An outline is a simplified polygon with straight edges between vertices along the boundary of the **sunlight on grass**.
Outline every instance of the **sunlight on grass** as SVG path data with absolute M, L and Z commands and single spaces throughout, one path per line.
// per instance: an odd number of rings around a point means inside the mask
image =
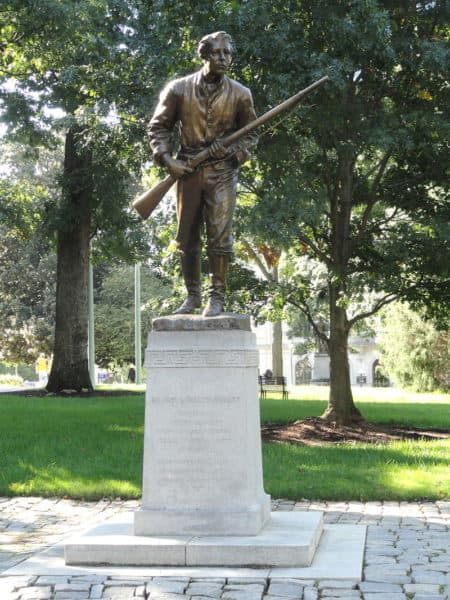
M 33 464 L 19 459 L 17 465 L 20 481 L 12 481 L 8 487 L 12 495 L 66 496 L 74 498 L 97 499 L 105 496 L 110 497 L 121 497 L 138 498 L 141 494 L 140 482 L 133 483 L 126 479 L 102 477 L 94 471 L 90 477 L 78 475 L 69 469 L 60 467 L 55 460 L 45 466 L 37 467 Z
M 436 392 L 430 393 L 418 393 L 405 391 L 394 388 L 382 388 L 353 386 L 352 391 L 355 402 L 388 402 L 392 401 L 400 403 L 439 403 L 450 404 L 450 393 L 440 393 Z M 291 399 L 312 400 L 322 400 L 327 401 L 329 396 L 329 386 L 298 385 L 296 386 L 289 386 L 289 396 Z
M 0 399 L 0 495 L 35 495 L 95 499 L 106 497 L 139 498 L 141 491 L 144 414 L 144 395 L 78 398 L 56 397 L 29 397 L 1 394 Z M 409 441 L 380 445 L 359 444 L 331 446 L 300 446 L 272 443 L 263 443 L 264 477 L 267 491 L 274 497 L 340 500 L 401 500 L 450 498 L 450 439 L 435 441 Z M 423 397 L 407 403 L 401 394 L 393 393 L 389 400 L 385 390 L 365 390 L 359 405 L 365 417 L 371 421 L 405 423 L 419 427 L 450 428 L 450 395 L 425 402 Z M 326 406 L 327 387 L 306 387 L 307 393 L 287 401 L 271 398 L 260 403 L 263 421 L 289 422 L 321 414 Z
M 275 497 L 340 500 L 396 500 L 439 499 L 450 497 L 450 440 L 435 442 L 397 442 L 386 445 L 349 445 L 345 444 L 325 447 L 298 446 L 272 443 L 263 443 L 263 455 L 266 491 Z

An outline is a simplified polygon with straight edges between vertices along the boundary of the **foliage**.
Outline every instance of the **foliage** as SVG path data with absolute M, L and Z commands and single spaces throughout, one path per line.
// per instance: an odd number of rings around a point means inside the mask
M 103 367 L 108 367 L 112 365 L 123 365 L 134 362 L 135 327 L 134 322 L 134 267 L 118 263 L 108 266 L 106 274 L 104 273 L 99 289 L 96 295 L 94 320 L 95 326 L 95 337 L 96 363 Z M 146 345 L 146 333 L 151 330 L 151 321 L 159 313 L 158 308 L 161 302 L 168 296 L 169 290 L 159 278 L 147 267 L 143 266 L 141 270 L 141 314 L 142 352 Z
M 103 253 L 122 256 L 144 252 L 145 240 L 137 220 L 125 208 L 130 173 L 138 180 L 141 162 L 150 155 L 144 140 L 144 123 L 164 80 L 190 71 L 196 66 L 195 43 L 207 30 L 227 29 L 235 39 L 238 52 L 233 68 L 234 76 L 252 89 L 259 114 L 325 73 L 331 81 L 297 111 L 271 127 L 252 164 L 242 172 L 249 202 L 243 203 L 237 219 L 250 234 L 279 251 L 287 248 L 296 257 L 307 255 L 324 265 L 326 272 L 325 300 L 329 302 L 329 344 L 332 367 L 332 402 L 341 397 L 341 409 L 353 407 L 347 368 L 344 359 L 349 331 L 359 321 L 399 296 L 441 310 L 448 298 L 449 208 L 445 200 L 446 176 L 444 168 L 449 125 L 445 115 L 448 104 L 446 28 L 447 8 L 443 0 L 426 3 L 394 3 L 390 0 L 368 0 L 352 3 L 309 0 L 288 0 L 281 5 L 265 0 L 256 3 L 222 0 L 206 3 L 160 0 L 156 3 L 121 0 L 41 2 L 7 0 L 2 9 L 0 76 L 14 78 L 13 85 L 1 87 L 1 101 L 11 135 L 33 144 L 53 141 L 55 129 L 66 132 L 74 125 L 83 128 L 78 140 L 94 157 L 88 169 L 93 191 L 91 231 Z M 270 299 L 275 310 L 289 302 L 305 312 L 314 328 L 313 310 L 317 292 L 300 270 L 277 286 L 269 281 L 260 298 Z M 53 225 L 61 230 L 78 217 L 64 202 L 52 213 Z M 368 294 L 373 300 L 367 308 L 358 302 Z M 349 310 L 350 305 L 359 306 L 356 312 Z
M 2 165 L 0 176 L 0 295 L 0 316 L 2 324 L 0 331 L 1 352 L 2 358 L 18 363 L 32 364 L 40 352 L 51 355 L 54 319 L 55 285 L 55 256 L 45 230 L 46 208 L 55 196 L 54 155 L 44 149 L 40 151 L 18 143 L 11 144 L 3 143 L 0 153 Z
M 50 356 L 52 349 L 52 339 L 54 319 L 55 279 L 55 256 L 50 250 L 47 242 L 37 234 L 26 240 L 10 236 L 4 227 L 0 227 L 0 233 L 3 239 L 0 252 L 0 316 L 2 323 L 0 331 L 1 358 L 16 363 L 22 362 L 29 364 L 33 363 L 40 352 Z
M 448 327 L 444 330 L 437 329 L 435 325 L 431 320 L 424 318 L 423 313 L 414 311 L 406 304 L 396 303 L 384 310 L 382 316 L 383 330 L 377 340 L 382 352 L 382 363 L 389 375 L 399 386 L 418 391 L 433 391 L 450 387 L 450 332 Z
M 449 280 L 449 207 L 445 200 L 447 182 L 444 164 L 449 125 L 445 115 L 448 102 L 446 28 L 447 9 L 444 2 L 402 4 L 373 0 L 355 3 L 287 0 L 282 6 L 266 0 L 255 3 L 214 2 L 209 11 L 191 1 L 178 8 L 171 0 L 162 3 L 162 28 L 176 32 L 175 41 L 184 35 L 190 40 L 197 39 L 208 29 L 225 29 L 233 35 L 238 51 L 233 67 L 235 77 L 252 89 L 258 114 L 276 104 L 326 73 L 331 81 L 293 114 L 272 125 L 258 146 L 256 158 L 242 170 L 242 194 L 236 221 L 238 237 L 244 241 L 250 239 L 253 246 L 267 245 L 279 252 L 290 251 L 292 270 L 280 275 L 280 286 L 268 281 L 261 294 L 273 315 L 289 302 L 305 313 L 318 337 L 321 332 L 315 319 L 318 296 L 329 305 L 329 333 L 321 338 L 329 347 L 332 366 L 330 403 L 334 407 L 330 414 L 349 420 L 355 417 L 345 356 L 350 329 L 399 296 L 440 309 L 445 305 Z M 321 265 L 325 275 L 319 289 L 313 272 L 304 272 L 304 256 Z M 169 77 L 180 72 L 177 61 L 167 70 Z

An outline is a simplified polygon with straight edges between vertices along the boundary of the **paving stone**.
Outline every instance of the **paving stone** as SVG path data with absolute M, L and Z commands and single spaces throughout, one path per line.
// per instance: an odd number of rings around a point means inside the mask
M 182 582 L 186 584 L 186 585 L 190 582 L 191 578 L 186 576 L 177 576 L 173 577 L 154 577 L 152 578 L 152 582 L 156 583 L 175 582 Z M 205 578 L 208 579 L 210 578 Z
M 97 584 L 101 584 L 108 578 L 104 575 L 99 575 L 89 574 L 87 575 L 79 575 L 70 577 L 69 581 L 74 583 L 81 582 L 87 582 L 93 585 Z
M 419 593 L 417 592 L 423 593 L 438 594 L 440 590 L 440 585 L 432 584 L 420 584 L 415 583 L 411 584 L 404 584 L 404 590 L 407 594 L 410 593 Z
M 303 595 L 303 600 L 317 600 L 319 596 L 319 592 L 318 592 L 317 588 L 310 587 L 306 587 L 304 590 Z
M 253 591 L 237 590 L 228 590 L 223 592 L 221 598 L 224 600 L 261 600 L 262 596 L 262 592 Z
M 277 582 L 272 581 L 268 589 L 268 594 L 273 596 L 296 597 L 301 597 L 303 591 L 304 585 L 297 581 L 293 581 L 291 580 L 285 583 Z
M 398 593 L 402 592 L 402 586 L 398 584 L 387 583 L 379 582 L 363 581 L 358 584 L 359 589 L 365 593 L 373 592 L 374 593 L 391 593 L 393 592 Z
M 77 591 L 59 591 L 52 596 L 53 600 L 87 600 L 89 597 L 87 592 Z
M 443 595 L 439 594 L 437 595 L 423 594 L 419 593 L 414 596 L 414 600 L 447 600 L 447 595 Z
M 391 592 L 379 594 L 377 593 L 368 592 L 363 594 L 364 600 L 407 600 L 407 596 L 403 593 L 399 593 Z
M 336 589 L 337 588 L 346 588 L 351 589 L 356 587 L 355 583 L 351 581 L 331 580 L 319 580 L 318 585 L 319 589 L 330 588 Z
M 50 600 L 52 597 L 52 590 L 50 586 L 31 586 L 26 588 L 21 588 L 20 592 L 20 596 L 22 600 Z
M 273 596 L 269 594 L 265 594 L 263 598 L 265 600 L 280 600 L 280 596 Z M 287 597 L 289 596 L 282 596 L 283 600 L 298 600 L 298 599 L 303 597 L 304 596 L 300 596 L 296 595 L 298 596 Z
M 147 583 L 147 590 L 151 595 L 164 593 L 183 594 L 188 582 L 171 580 L 157 579 L 155 579 Z
M 216 583 L 220 583 L 224 586 L 226 584 L 227 580 L 226 578 L 208 577 L 194 577 L 189 581 L 191 582 L 195 582 Z
M 210 584 L 202 582 L 192 582 L 186 590 L 186 595 L 196 595 L 208 597 L 217 598 L 222 594 L 223 586 L 219 583 L 216 584 L 212 583 Z
M 336 588 L 325 588 L 320 591 L 321 598 L 326 598 L 330 600 L 333 598 L 347 599 L 351 600 L 352 599 L 361 599 L 361 594 L 359 590 Z
M 149 596 L 151 600 L 183 600 L 183 596 L 179 594 L 174 593 L 153 591 Z
M 450 501 L 422 503 L 394 502 L 312 502 L 307 500 L 295 502 L 274 498 L 273 505 L 275 510 L 323 510 L 326 523 L 368 523 L 367 531 L 364 579 L 356 590 L 346 587 L 335 587 L 332 581 L 320 581 L 321 591 L 327 590 L 327 598 L 341 598 L 360 590 L 365 600 L 372 594 L 376 600 L 387 600 L 394 594 L 395 600 L 406 598 L 406 593 L 436 598 L 443 599 L 449 595 L 450 575 Z M 264 585 L 268 586 L 267 600 L 279 600 L 299 599 L 302 593 L 305 600 L 319 600 L 318 582 L 298 579 L 283 580 L 279 578 L 268 581 L 261 577 L 247 578 L 201 577 L 164 577 L 127 579 L 92 573 L 79 576 L 46 576 L 16 579 L 16 583 L 22 587 L 21 592 L 31 593 L 37 586 L 41 594 L 46 587 L 67 584 L 90 584 L 85 586 L 60 589 L 56 593 L 84 593 L 88 597 L 89 587 L 92 600 L 100 600 L 103 590 L 120 590 L 121 600 L 132 591 L 137 599 L 142 592 L 151 592 L 150 600 L 178 600 L 194 596 L 199 600 L 218 598 L 223 586 L 228 585 L 224 593 L 240 594 L 239 600 L 254 600 L 255 591 L 259 599 Z M 1 592 L 14 593 L 10 577 L 2 576 L 1 571 L 23 561 L 30 555 L 62 539 L 80 527 L 112 516 L 126 510 L 133 510 L 139 503 L 104 500 L 95 503 L 66 500 L 65 499 L 19 498 L 1 498 L 0 541 L 6 542 L 0 550 L 0 599 L 4 600 Z
M 227 585 L 236 584 L 253 584 L 257 583 L 261 584 L 265 586 L 267 585 L 267 580 L 263 577 L 247 578 L 231 577 L 227 579 Z
M 134 586 L 143 585 L 147 582 L 142 578 L 120 578 L 114 579 L 111 578 L 104 580 L 105 587 L 129 587 Z
M 89 583 L 85 583 L 79 582 L 81 583 L 59 583 L 54 586 L 55 592 L 61 592 L 65 591 L 70 592 L 84 592 L 89 591 L 91 587 Z
M 128 600 L 135 597 L 135 587 L 112 587 L 110 588 L 105 588 L 102 598 L 106 598 L 116 600 Z
M 39 585 L 52 585 L 68 583 L 69 579 L 69 577 L 67 576 L 63 576 L 53 575 L 51 576 L 39 576 L 37 579 L 36 583 Z
M 232 584 L 228 583 L 223 587 L 224 591 L 238 591 L 253 592 L 257 592 L 262 593 L 266 587 L 265 584 L 259 583 Z
M 413 583 L 420 584 L 429 584 L 444 585 L 447 581 L 446 576 L 442 573 L 434 571 L 417 571 L 413 570 L 411 574 L 412 579 Z
M 101 584 L 93 584 L 91 588 L 89 596 L 90 599 L 97 600 L 102 598 L 103 594 L 104 586 Z

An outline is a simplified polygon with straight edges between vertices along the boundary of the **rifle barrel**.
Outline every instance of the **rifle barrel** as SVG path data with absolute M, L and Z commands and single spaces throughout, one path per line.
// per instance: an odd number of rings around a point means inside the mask
M 223 146 L 229 146 L 255 129 L 260 127 L 268 121 L 276 117 L 281 113 L 293 107 L 300 102 L 302 98 L 329 80 L 329 76 L 324 76 L 296 94 L 275 107 L 271 109 L 242 128 L 228 136 L 223 142 Z

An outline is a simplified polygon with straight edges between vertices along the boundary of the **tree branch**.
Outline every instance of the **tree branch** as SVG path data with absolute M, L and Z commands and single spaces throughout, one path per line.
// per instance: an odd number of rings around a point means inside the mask
M 274 281 L 272 274 L 258 255 L 251 245 L 245 238 L 241 238 L 244 245 L 247 251 L 256 263 L 259 268 L 263 274 L 267 281 Z
M 350 329 L 357 322 L 371 316 L 380 310 L 384 306 L 398 299 L 398 294 L 389 294 L 384 297 L 375 303 L 374 307 L 372 309 L 358 315 L 357 315 L 348 321 L 348 328 Z
M 299 233 L 298 238 L 301 242 L 310 247 L 316 254 L 326 265 L 330 265 L 330 260 L 328 256 L 321 250 L 316 243 L 312 241 L 310 237 L 303 233 Z
M 328 345 L 329 345 L 329 337 L 324 334 L 319 328 L 312 315 L 311 309 L 306 302 L 302 303 L 294 300 L 288 296 L 285 300 L 297 308 L 305 315 L 313 330 L 316 336 Z

